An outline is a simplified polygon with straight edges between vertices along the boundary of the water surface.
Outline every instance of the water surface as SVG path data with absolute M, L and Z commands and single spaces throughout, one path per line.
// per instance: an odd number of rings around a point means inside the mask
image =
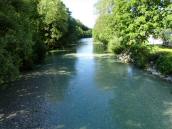
M 26 74 L 19 80 L 10 84 L 9 88 L 0 91 L 0 129 L 172 129 L 172 89 L 171 84 L 153 76 L 130 65 L 121 63 L 116 61 L 113 55 L 107 54 L 99 54 L 101 47 L 95 46 L 94 48 L 92 39 L 83 39 L 78 46 L 75 53 L 68 53 L 64 54 L 54 53 L 47 57 L 46 62 L 39 69 Z

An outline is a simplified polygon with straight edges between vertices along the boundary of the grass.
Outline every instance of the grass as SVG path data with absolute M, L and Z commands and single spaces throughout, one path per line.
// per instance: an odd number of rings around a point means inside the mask
M 161 53 L 164 52 L 171 53 L 172 55 L 172 48 L 160 46 L 154 46 L 155 53 L 156 52 L 160 53 L 159 52 Z
M 153 49 L 153 51 L 151 52 L 156 53 L 171 53 L 172 55 L 172 48 L 161 46 L 154 46 Z

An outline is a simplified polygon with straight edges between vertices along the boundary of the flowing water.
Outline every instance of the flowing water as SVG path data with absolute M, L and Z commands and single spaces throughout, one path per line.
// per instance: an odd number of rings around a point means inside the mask
M 121 63 L 116 61 L 113 55 L 107 54 L 99 54 L 101 47 L 93 47 L 93 43 L 92 39 L 84 39 L 80 41 L 75 53 L 58 54 L 54 53 L 48 56 L 45 63 L 35 71 L 25 74 L 21 79 L 11 83 L 9 87 L 0 91 L 0 129 L 172 129 L 172 85 L 169 83 L 136 68 L 131 65 Z

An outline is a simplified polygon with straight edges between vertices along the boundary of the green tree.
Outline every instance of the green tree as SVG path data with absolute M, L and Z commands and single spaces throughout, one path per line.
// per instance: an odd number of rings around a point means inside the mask
M 72 18 L 69 11 L 65 6 L 61 0 L 2 0 L 0 2 L 0 83 L 8 82 L 8 81 L 16 79 L 16 78 L 20 71 L 32 69 L 33 65 L 42 62 L 48 49 L 52 49 L 59 48 L 70 43 L 69 41 L 72 40 L 76 41 L 76 40 L 89 32 L 86 32 L 91 30 L 85 26 L 81 23 L 76 20 L 77 19 Z
M 126 51 L 129 51 L 132 55 L 133 53 L 132 57 L 137 57 L 133 59 L 133 61 L 140 66 L 144 66 L 146 64 L 148 55 L 143 55 L 145 51 L 149 52 L 150 49 L 149 49 L 147 45 L 149 36 L 152 35 L 155 37 L 160 37 L 161 32 L 165 29 L 171 27 L 171 8 L 172 4 L 171 4 L 170 0 L 153 0 L 155 1 L 147 0 L 132 0 L 128 1 L 124 0 L 113 0 L 113 3 L 108 7 L 113 7 L 109 13 L 101 13 L 94 29 L 94 37 L 100 41 L 104 42 L 105 44 L 109 45 L 115 49 L 123 48 L 125 52 Z M 106 9 L 107 4 L 104 4 L 106 0 L 100 0 L 99 5 L 105 6 Z M 141 58 L 140 55 L 144 58 L 141 62 L 139 62 Z M 101 7 L 102 10 L 105 7 Z M 137 52 L 141 52 L 140 54 Z M 106 18 L 109 17 L 111 18 Z M 110 19 L 112 20 L 107 20 Z
M 37 51 L 35 50 L 34 52 L 33 47 L 37 44 L 37 40 L 33 37 L 38 33 L 37 17 L 38 17 L 36 5 L 36 1 L 32 0 L 5 0 L 0 2 L 0 42 L 1 46 L 0 53 L 1 58 L 0 59 L 1 64 L 0 71 L 1 75 L 0 76 L 0 83 L 5 82 L 9 80 L 14 79 L 19 72 L 19 69 L 26 69 L 31 68 L 31 67 L 34 62 L 33 58 L 35 58 Z
M 57 47 L 59 45 L 58 43 L 59 39 L 63 37 L 64 35 L 68 30 L 68 21 L 69 17 L 67 9 L 63 3 L 59 0 L 50 0 L 52 1 L 46 0 L 40 0 L 38 7 L 38 11 L 42 18 L 43 23 L 41 27 L 42 31 L 42 37 L 44 38 L 44 42 L 45 42 L 49 49 L 53 49 Z

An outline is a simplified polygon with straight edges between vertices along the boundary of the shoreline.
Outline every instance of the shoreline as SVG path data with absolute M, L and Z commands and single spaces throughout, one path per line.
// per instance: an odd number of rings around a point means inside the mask
M 155 68 L 148 67 L 146 70 L 147 72 L 162 79 L 169 82 L 172 82 L 172 75 L 164 75 L 156 70 Z
M 153 65 L 153 67 L 149 66 L 149 67 L 144 70 L 144 71 L 149 73 L 159 78 L 172 83 L 172 75 L 164 75 L 160 72 L 156 70 L 156 67 L 155 69 Z M 132 61 L 133 60 L 129 57 L 131 56 L 125 53 L 121 54 L 115 55 L 117 56 L 115 57 L 123 63 L 131 63 Z

